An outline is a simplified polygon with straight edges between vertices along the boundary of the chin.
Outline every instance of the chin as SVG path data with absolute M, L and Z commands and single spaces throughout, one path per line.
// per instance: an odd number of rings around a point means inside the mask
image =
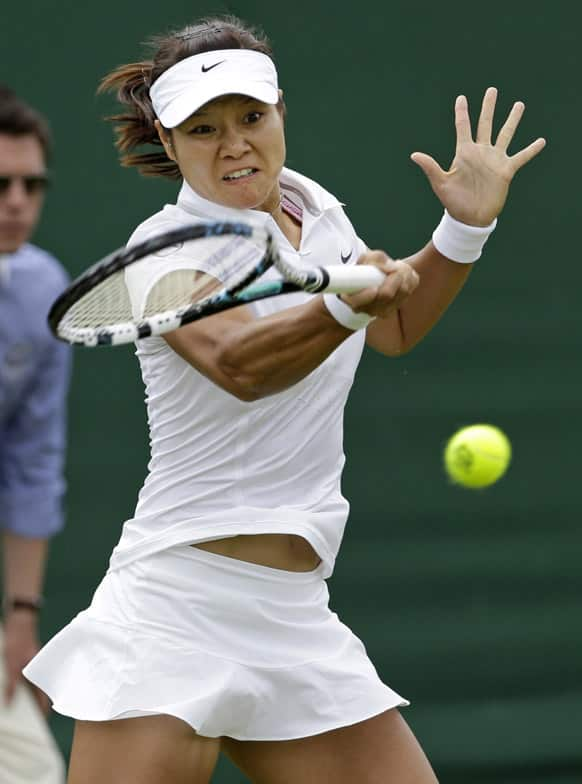
M 226 192 L 222 192 L 224 206 L 228 206 L 237 209 L 263 210 L 265 204 L 267 203 L 272 192 L 272 185 L 266 188 L 261 182 L 257 182 L 238 188 L 233 188 L 230 186 L 226 186 Z
M 0 255 L 7 254 L 12 254 L 19 250 L 20 247 L 26 243 L 27 238 L 23 238 L 22 240 L 11 242 L 4 242 L 0 241 Z
M 263 201 L 259 198 L 240 197 L 242 198 L 231 198 L 226 206 L 242 210 L 260 210 L 263 203 Z

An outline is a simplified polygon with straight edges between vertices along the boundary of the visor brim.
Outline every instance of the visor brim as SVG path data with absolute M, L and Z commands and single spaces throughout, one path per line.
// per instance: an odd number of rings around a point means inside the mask
M 159 120 L 164 127 L 170 129 L 177 127 L 195 112 L 210 101 L 228 94 L 245 95 L 265 103 L 273 105 L 277 104 L 279 100 L 278 90 L 274 86 L 262 83 L 243 80 L 239 83 L 231 80 L 227 82 L 204 85 L 205 89 L 201 90 L 199 85 L 194 86 L 190 89 L 185 90 L 171 101 L 159 115 Z

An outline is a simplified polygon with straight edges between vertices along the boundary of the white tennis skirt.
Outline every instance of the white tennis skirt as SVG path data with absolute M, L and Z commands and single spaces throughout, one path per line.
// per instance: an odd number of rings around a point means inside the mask
M 310 736 L 361 721 L 408 702 L 381 682 L 360 640 L 328 608 L 329 597 L 321 566 L 309 573 L 284 571 L 229 558 L 181 544 L 106 574 L 88 607 L 50 641 L 25 668 L 24 675 L 48 694 L 56 711 L 76 719 L 98 721 L 161 714 L 176 716 L 191 725 L 198 734 L 209 737 L 227 736 L 241 740 L 283 740 Z

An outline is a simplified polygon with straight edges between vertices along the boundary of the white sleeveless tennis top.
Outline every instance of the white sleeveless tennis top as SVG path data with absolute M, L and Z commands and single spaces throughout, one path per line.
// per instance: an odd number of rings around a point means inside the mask
M 133 517 L 124 523 L 121 538 L 111 557 L 110 568 L 114 570 L 134 560 L 178 544 L 198 542 L 244 534 L 273 533 L 297 534 L 308 540 L 324 563 L 324 576 L 331 576 L 350 507 L 341 492 L 341 475 L 345 460 L 343 449 L 343 411 L 363 349 L 366 331 L 362 330 L 345 340 L 317 369 L 289 389 L 257 401 L 243 402 L 221 389 L 176 354 L 161 336 L 140 341 L 136 351 L 145 386 L 151 448 L 148 472 Z M 221 207 L 198 196 L 184 183 L 176 205 L 169 205 L 137 227 L 128 244 L 135 244 L 149 237 L 197 220 L 231 220 L 259 222 L 275 235 L 282 253 L 298 265 L 354 263 L 367 246 L 357 236 L 339 201 L 310 179 L 285 168 L 280 176 L 281 191 L 302 217 L 302 236 L 299 252 L 293 248 L 269 214 L 252 210 L 238 210 Z M 251 304 L 257 318 L 306 302 L 311 295 L 300 292 Z M 188 265 L 179 248 L 154 259 L 168 271 Z

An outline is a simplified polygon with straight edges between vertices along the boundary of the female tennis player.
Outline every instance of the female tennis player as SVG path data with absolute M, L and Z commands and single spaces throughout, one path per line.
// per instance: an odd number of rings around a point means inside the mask
M 122 161 L 146 174 L 182 180 L 178 199 L 138 226 L 129 244 L 196 221 L 236 220 L 266 226 L 276 237 L 280 252 L 297 264 L 375 264 L 385 275 L 384 283 L 349 296 L 289 294 L 216 314 L 169 333 L 139 341 L 137 352 L 146 389 L 151 445 L 149 473 L 91 605 L 45 646 L 24 673 L 52 698 L 56 710 L 76 720 L 68 784 L 199 784 L 209 781 L 220 749 L 254 782 L 264 784 L 397 782 L 401 784 L 430 784 L 436 776 L 399 710 L 408 701 L 380 680 L 362 644 L 329 608 L 326 580 L 332 572 L 349 509 L 339 487 L 343 465 L 342 424 L 344 406 L 365 343 L 389 357 L 407 352 L 433 327 L 464 284 L 504 204 L 512 176 L 545 146 L 541 138 L 511 157 L 506 153 L 525 107 L 516 102 L 494 143 L 491 139 L 496 90 L 486 90 L 474 141 L 465 97 L 456 99 L 456 157 L 447 172 L 426 154 L 413 153 L 446 211 L 430 242 L 400 262 L 367 247 L 354 230 L 337 199 L 312 180 L 285 167 L 284 104 L 268 42 L 234 18 L 212 18 L 158 40 L 153 60 L 121 66 L 104 80 L 103 88 L 116 90 L 125 110 L 116 120 Z M 142 312 L 159 278 L 176 273 L 194 276 L 202 271 L 190 247 L 175 246 L 152 257 L 126 280 L 133 307 Z M 143 144 L 160 145 L 155 152 L 135 152 Z

